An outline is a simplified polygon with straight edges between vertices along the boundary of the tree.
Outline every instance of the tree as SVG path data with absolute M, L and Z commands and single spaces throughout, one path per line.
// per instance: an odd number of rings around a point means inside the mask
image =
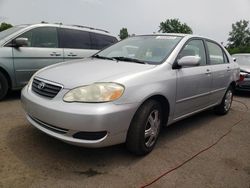
M 229 34 L 228 42 L 229 42 L 228 46 L 230 49 L 235 48 L 245 48 L 250 47 L 250 34 L 249 21 L 243 20 L 241 20 L 232 25 L 232 30 Z
M 129 36 L 127 28 L 122 28 L 120 31 L 120 32 L 119 36 L 121 40 L 122 40 L 128 37 Z
M 164 22 L 161 22 L 159 27 L 159 29 L 160 27 L 159 32 L 168 33 L 181 33 L 192 34 L 193 32 L 191 28 L 192 27 L 189 27 L 186 23 L 182 23 L 178 20 L 180 19 L 168 19 Z
M 2 22 L 0 26 L 0 32 L 10 28 L 13 27 L 12 25 L 4 22 Z

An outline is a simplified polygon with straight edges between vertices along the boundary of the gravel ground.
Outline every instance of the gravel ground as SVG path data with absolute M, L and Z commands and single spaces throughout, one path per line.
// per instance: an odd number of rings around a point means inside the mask
M 186 161 L 200 151 L 214 143 L 226 133 L 230 131 L 227 135 L 220 140 L 216 145 L 198 155 L 184 165 L 164 176 L 149 187 L 173 187 L 198 188 L 205 187 L 250 188 L 250 109 L 250 93 L 240 93 L 234 99 L 231 111 L 225 116 L 217 116 L 211 111 L 207 111 L 179 122 L 163 130 L 161 134 L 156 147 L 153 152 L 144 157 L 136 157 L 127 152 L 124 145 L 120 145 L 101 149 L 87 149 L 69 145 L 59 141 L 44 134 L 29 125 L 25 118 L 19 99 L 20 92 L 13 92 L 5 101 L 0 102 L 0 187 L 141 187 L 151 182 L 162 174 Z

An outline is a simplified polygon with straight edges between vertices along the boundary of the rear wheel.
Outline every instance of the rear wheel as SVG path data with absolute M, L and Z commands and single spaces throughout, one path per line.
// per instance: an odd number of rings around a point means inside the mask
M 128 150 L 138 155 L 144 155 L 152 151 L 155 145 L 158 138 L 162 122 L 162 110 L 160 105 L 157 101 L 153 100 L 149 100 L 144 103 L 137 111 L 131 123 L 127 136 L 126 145 Z
M 233 99 L 233 88 L 230 86 L 227 90 L 223 98 L 221 103 L 217 106 L 215 108 L 215 112 L 220 115 L 224 115 L 227 114 L 231 107 L 231 106 Z
M 2 100 L 6 95 L 8 91 L 8 82 L 6 78 L 3 73 L 0 72 L 0 100 Z

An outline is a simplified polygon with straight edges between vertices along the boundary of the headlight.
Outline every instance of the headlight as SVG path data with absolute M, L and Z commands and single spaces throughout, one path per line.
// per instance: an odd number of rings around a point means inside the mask
M 86 86 L 79 87 L 71 90 L 67 93 L 65 95 L 63 99 L 66 102 L 89 102 L 89 103 L 114 101 L 115 100 L 121 97 L 124 91 L 124 87 L 122 85 L 115 83 L 94 83 L 94 84 Z

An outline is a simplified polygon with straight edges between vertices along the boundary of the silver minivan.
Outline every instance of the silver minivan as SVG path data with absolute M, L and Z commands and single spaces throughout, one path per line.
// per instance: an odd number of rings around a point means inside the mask
M 78 25 L 70 26 L 59 24 L 33 24 L 31 25 L 19 25 L 4 31 L 0 33 L 0 100 L 3 99 L 9 89 L 18 89 L 22 88 L 36 71 L 46 66 L 60 62 L 69 60 L 82 58 L 91 56 L 99 50 L 104 48 L 118 41 L 117 38 L 109 34 L 107 31 Z

